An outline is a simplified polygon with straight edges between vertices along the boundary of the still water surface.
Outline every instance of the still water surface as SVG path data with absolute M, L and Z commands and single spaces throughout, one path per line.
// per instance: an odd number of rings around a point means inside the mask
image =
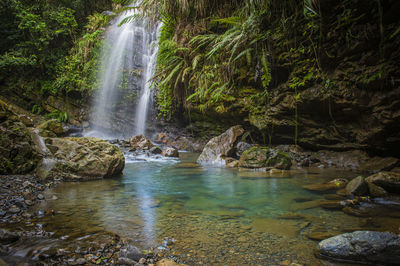
M 242 172 L 238 170 L 206 167 L 188 168 L 187 164 L 196 160 L 197 154 L 181 153 L 181 160 L 128 161 L 122 177 L 97 181 L 80 183 L 64 183 L 48 192 L 47 199 L 55 195 L 59 199 L 46 201 L 38 208 L 56 211 L 56 215 L 49 218 L 44 217 L 42 221 L 46 230 L 55 232 L 55 237 L 64 237 L 68 235 L 71 239 L 96 232 L 109 231 L 134 240 L 136 245 L 143 249 L 162 245 L 166 237 L 173 240 L 165 252 L 178 257 L 184 262 L 194 265 L 272 265 L 287 261 L 311 265 L 318 265 L 323 263 L 314 257 L 313 252 L 317 243 L 306 237 L 311 232 L 343 232 L 361 228 L 367 223 L 367 219 L 347 215 L 340 211 L 327 210 L 319 207 L 319 201 L 324 200 L 324 195 L 302 189 L 303 185 L 322 182 L 340 177 L 351 178 L 358 174 L 353 172 L 325 170 L 294 170 L 288 175 L 276 174 L 266 178 L 259 173 Z M 390 218 L 374 221 L 380 230 L 384 230 Z

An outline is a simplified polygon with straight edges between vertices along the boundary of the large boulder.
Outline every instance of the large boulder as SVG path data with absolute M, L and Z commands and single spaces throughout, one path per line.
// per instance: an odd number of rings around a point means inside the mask
M 31 136 L 31 132 L 15 113 L 12 112 L 5 103 L 0 101 L 0 174 L 25 174 L 33 171 L 41 159 L 41 155 L 36 151 L 35 144 Z
M 162 149 L 161 155 L 165 157 L 179 157 L 179 153 L 177 149 L 170 147 L 168 147 L 163 150 Z
M 148 138 L 143 135 L 137 135 L 133 137 L 130 140 L 131 151 L 144 150 L 149 150 L 154 147 L 154 144 Z
M 123 153 L 118 147 L 100 139 L 87 137 L 85 138 L 50 138 L 46 139 L 46 146 L 51 152 L 52 158 L 44 158 L 37 172 L 38 176 L 44 179 L 51 178 L 61 178 L 66 181 L 81 181 L 105 178 L 113 176 L 121 173 L 125 164 L 125 159 Z
M 65 136 L 66 132 L 62 124 L 56 119 L 52 119 L 44 122 L 37 127 L 39 130 L 39 135 L 43 137 L 61 137 Z
M 219 136 L 213 138 L 207 143 L 198 159 L 198 163 L 209 164 L 220 164 L 222 159 L 228 157 L 234 157 L 235 151 L 235 145 L 243 134 L 245 130 L 239 125 L 230 128 L 225 132 Z
M 291 159 L 287 153 L 270 148 L 266 147 L 253 147 L 243 152 L 240 158 L 239 163 L 239 167 L 244 168 L 269 168 L 286 169 L 290 169 L 291 165 Z
M 342 234 L 334 237 L 329 238 L 320 242 L 317 247 L 320 256 L 329 258 L 335 260 L 362 263 L 373 263 L 396 264 L 400 261 L 400 237 L 392 233 L 386 232 L 364 231 L 354 231 L 356 232 Z
M 400 173 L 394 172 L 381 172 L 370 176 L 366 178 L 366 182 L 382 188 L 388 192 L 400 194 Z
M 352 195 L 359 196 L 364 195 L 368 193 L 368 187 L 363 176 L 358 176 L 350 181 L 346 186 L 345 190 L 347 195 Z

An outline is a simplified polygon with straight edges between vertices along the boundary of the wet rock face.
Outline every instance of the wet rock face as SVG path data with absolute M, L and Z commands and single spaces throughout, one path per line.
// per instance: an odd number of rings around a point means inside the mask
M 51 138 L 46 140 L 46 145 L 52 153 L 53 158 L 44 159 L 38 170 L 38 176 L 44 179 L 51 178 L 61 178 L 67 181 L 80 181 L 110 177 L 121 173 L 125 164 L 125 159 L 123 153 L 118 147 L 107 142 L 96 138 Z
M 393 193 L 400 194 L 400 173 L 394 172 L 382 172 L 372 175 L 365 179 L 369 186 L 376 189 L 374 186 L 380 187 L 381 188 L 385 191 Z
M 268 135 L 268 129 L 273 127 L 272 143 L 294 143 L 294 112 L 297 104 L 298 111 L 299 137 L 298 142 L 303 148 L 315 150 L 325 149 L 341 151 L 359 149 L 382 154 L 386 156 L 390 154 L 397 155 L 400 147 L 400 123 L 398 123 L 399 115 L 398 109 L 400 105 L 400 87 L 390 90 L 367 90 L 355 88 L 348 89 L 340 88 L 333 89 L 330 94 L 325 93 L 323 89 L 316 87 L 310 87 L 302 91 L 300 99 L 296 101 L 290 89 L 271 90 L 269 104 L 261 111 L 249 115 L 250 123 Z
M 400 260 L 400 237 L 392 233 L 385 232 L 365 231 L 355 231 L 357 232 L 343 234 L 321 241 L 317 247 L 319 255 L 336 260 L 343 260 L 355 262 L 374 263 L 380 263 L 397 264 Z
M 243 135 L 244 131 L 243 127 L 239 126 L 234 126 L 229 129 L 225 132 L 219 136 L 213 138 L 207 143 L 198 159 L 198 163 L 209 164 L 214 164 L 219 163 L 220 160 L 225 157 L 230 157 L 234 155 L 235 151 L 235 145 L 239 138 L 239 137 Z
M 288 154 L 284 153 L 284 152 L 273 149 L 266 147 L 254 147 L 245 151 L 240 158 L 239 163 L 239 167 L 246 168 L 269 168 L 286 169 L 284 170 L 290 169 L 291 165 L 291 160 Z
M 35 150 L 33 141 L 29 130 L 23 122 L 19 118 L 19 117 L 9 110 L 6 105 L 0 103 L 0 174 L 25 174 L 33 171 L 41 159 L 40 154 Z

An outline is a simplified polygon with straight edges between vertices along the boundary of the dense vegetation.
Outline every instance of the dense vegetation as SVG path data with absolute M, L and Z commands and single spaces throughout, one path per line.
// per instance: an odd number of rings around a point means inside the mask
M 141 4 L 145 11 L 157 15 L 164 22 L 160 40 L 160 51 L 158 63 L 158 76 L 159 102 L 162 114 L 169 115 L 182 106 L 186 108 L 194 107 L 204 111 L 212 109 L 220 113 L 227 112 L 241 101 L 240 105 L 254 112 L 268 102 L 269 91 L 282 85 L 292 88 L 295 99 L 299 99 L 302 88 L 318 83 L 328 93 L 331 88 L 337 86 L 367 86 L 378 83 L 382 86 L 386 86 L 398 79 L 396 72 L 398 61 L 393 55 L 399 45 L 400 27 L 398 21 L 399 5 L 398 1 L 384 0 L 354 1 L 321 1 L 317 0 L 259 1 L 255 0 L 239 1 L 218 1 L 206 0 L 200 1 L 146 0 Z M 354 60 L 360 59 L 362 50 L 371 52 L 368 58 L 363 58 L 365 65 L 357 73 L 349 72 L 339 77 L 331 73 L 337 65 L 350 57 Z
M 85 93 L 92 88 L 95 80 L 96 51 L 92 51 L 101 33 L 101 27 L 108 20 L 105 16 L 98 13 L 112 8 L 112 0 L 70 0 L 55 1 L 39 0 L 35 1 L 25 0 L 4 0 L 0 5 L 0 84 L 3 95 L 18 95 L 19 99 L 26 97 L 28 105 L 36 112 L 41 112 L 44 104 L 39 101 L 49 95 L 67 95 L 74 92 Z M 54 115 L 59 116 L 58 111 L 54 110 Z

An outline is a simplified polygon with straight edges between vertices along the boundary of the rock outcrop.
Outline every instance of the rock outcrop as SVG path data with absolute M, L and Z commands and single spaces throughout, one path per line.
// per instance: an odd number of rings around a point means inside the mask
M 246 168 L 269 168 L 286 169 L 284 170 L 290 169 L 291 165 L 291 160 L 288 154 L 271 148 L 265 147 L 253 147 L 243 152 L 240 158 L 239 163 L 239 167 Z
M 396 264 L 400 261 L 400 237 L 392 233 L 386 232 L 364 231 L 357 231 L 355 232 L 342 234 L 334 237 L 329 238 L 320 242 L 317 247 L 320 256 L 329 258 L 335 260 L 362 263 L 373 263 Z
M 230 128 L 225 132 L 219 136 L 213 138 L 207 143 L 197 161 L 199 163 L 204 164 L 208 164 L 225 165 L 224 158 L 233 157 L 235 156 L 235 145 L 238 141 L 245 131 L 239 124 Z
M 5 103 L 0 101 L 0 174 L 25 174 L 33 171 L 41 159 L 41 155 L 36 151 L 34 141 L 31 136 L 31 132 L 16 114 L 11 111 Z
M 121 173 L 125 164 L 125 159 L 123 153 L 118 147 L 100 139 L 86 137 L 88 138 L 50 138 L 46 139 L 46 146 L 51 152 L 51 156 L 44 159 L 37 171 L 38 176 L 44 179 L 51 178 L 51 179 L 58 178 L 68 181 L 81 181 L 105 178 L 113 176 Z

